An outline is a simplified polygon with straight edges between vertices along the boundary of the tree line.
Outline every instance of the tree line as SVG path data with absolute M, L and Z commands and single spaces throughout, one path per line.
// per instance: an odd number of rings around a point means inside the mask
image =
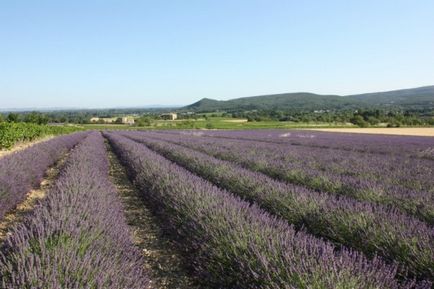
M 409 126 L 429 126 L 434 125 L 433 112 L 413 111 L 393 111 L 361 109 L 363 110 L 332 111 L 328 110 L 310 111 L 290 111 L 268 110 L 262 110 L 235 112 L 228 115 L 237 118 L 245 118 L 249 121 L 290 121 L 304 123 L 314 122 L 337 123 L 351 123 L 357 126 L 361 127 L 376 126 L 381 124 L 385 124 L 390 127 Z

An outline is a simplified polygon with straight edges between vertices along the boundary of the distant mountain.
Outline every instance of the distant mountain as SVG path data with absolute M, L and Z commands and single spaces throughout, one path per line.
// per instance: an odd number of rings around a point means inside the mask
M 163 110 L 173 110 L 177 109 L 181 107 L 181 105 L 163 105 L 155 104 L 157 105 L 133 106 L 125 106 L 101 108 L 90 108 L 68 107 L 55 107 L 49 108 L 51 107 L 43 108 L 34 107 L 20 108 L 0 108 L 0 113 L 16 112 L 16 113 L 37 111 L 46 113 L 53 112 L 67 112 L 90 111 L 114 111 L 112 110 L 119 111 L 129 111 L 136 112 L 134 111 L 140 112 L 150 110 L 148 111 Z
M 387 106 L 398 106 L 412 108 L 429 108 L 434 106 L 434 86 L 426 86 L 417 88 L 396 90 L 383 92 L 361 94 L 346 96 L 349 98 L 355 100 L 361 101 L 368 104 L 372 105 Z
M 334 95 L 323 95 L 303 92 L 295 93 L 288 93 L 256 96 L 239 98 L 225 101 L 221 101 L 207 98 L 202 99 L 190 105 L 181 108 L 181 110 L 191 110 L 199 112 L 210 112 L 219 110 L 230 111 L 263 110 L 327 110 L 335 109 L 333 110 L 356 108 L 379 108 L 394 107 L 406 109 L 434 109 L 434 86 L 427 86 L 425 87 L 384 92 L 361 94 L 344 96 Z
M 68 111 L 81 110 L 84 108 L 68 107 L 69 108 L 63 107 L 23 107 L 21 108 L 0 108 L 0 112 L 30 112 L 34 111 L 43 112 L 62 111 Z
M 227 101 L 220 101 L 207 98 L 204 98 L 190 105 L 183 107 L 183 108 L 196 110 L 200 111 L 209 109 L 210 108 L 214 108 L 221 109 L 221 107 L 226 106 L 223 104 Z
M 321 95 L 310 93 L 289 93 L 239 98 L 225 101 L 221 101 L 205 98 L 197 102 L 183 108 L 183 109 L 199 111 L 207 111 L 226 110 L 230 111 L 249 110 L 261 109 L 270 110 L 305 109 L 312 110 L 321 109 L 327 109 L 342 108 L 359 104 L 359 101 L 355 100 L 346 99 L 340 96 L 334 95 Z

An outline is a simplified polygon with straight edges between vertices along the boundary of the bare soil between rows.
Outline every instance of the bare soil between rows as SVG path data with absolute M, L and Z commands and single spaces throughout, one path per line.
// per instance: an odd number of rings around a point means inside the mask
M 141 251 L 143 255 L 145 263 L 145 269 L 152 283 L 151 287 L 164 289 L 175 288 L 183 289 L 192 288 L 190 289 L 199 288 L 188 274 L 188 270 L 185 267 L 180 253 L 176 250 L 176 246 L 165 235 L 159 224 L 158 219 L 153 215 L 137 189 L 128 178 L 126 170 L 112 151 L 109 145 L 107 145 L 110 163 L 110 177 L 119 192 L 119 196 L 124 206 L 124 211 L 132 236 L 133 242 Z

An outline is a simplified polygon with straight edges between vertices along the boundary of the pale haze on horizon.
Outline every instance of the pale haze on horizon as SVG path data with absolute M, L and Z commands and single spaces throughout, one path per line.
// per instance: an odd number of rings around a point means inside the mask
M 180 105 L 189 104 L 203 98 L 225 99 L 264 94 L 305 91 L 314 93 L 342 95 L 434 85 L 434 1 L 254 1 L 79 1 L 0 1 L 0 108 L 95 107 L 127 107 L 153 105 Z

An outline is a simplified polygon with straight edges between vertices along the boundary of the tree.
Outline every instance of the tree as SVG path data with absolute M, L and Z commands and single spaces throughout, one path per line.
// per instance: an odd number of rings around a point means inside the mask
M 368 116 L 367 118 L 367 122 L 371 125 L 378 125 L 376 124 L 380 123 L 379 119 L 373 116 Z
M 369 125 L 369 123 L 365 121 L 363 117 L 360 115 L 354 115 L 353 119 L 352 117 L 350 121 L 350 122 L 360 127 L 368 127 Z
M 41 124 L 47 124 L 48 122 L 48 117 L 45 115 L 41 113 L 37 112 L 32 112 L 30 113 L 25 115 L 24 118 L 24 122 L 30 123 Z
M 15 113 L 9 113 L 7 117 L 7 121 L 10 122 L 18 122 L 19 118 L 19 115 Z
M 400 127 L 401 125 L 401 124 L 398 120 L 392 119 L 387 125 L 387 127 Z
M 143 117 L 138 118 L 136 121 L 137 126 L 142 127 L 147 126 L 151 126 L 152 122 L 151 124 L 151 120 L 150 118 L 146 116 L 141 116 Z

